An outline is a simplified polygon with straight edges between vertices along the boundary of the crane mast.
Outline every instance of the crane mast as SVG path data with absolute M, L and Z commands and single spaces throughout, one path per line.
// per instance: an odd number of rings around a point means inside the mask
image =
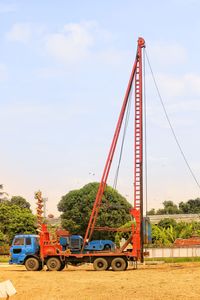
M 124 98 L 120 114 L 118 120 L 109 152 L 106 162 L 101 180 L 91 214 L 88 225 L 85 235 L 82 249 L 84 249 L 86 243 L 91 239 L 93 232 L 95 228 L 96 221 L 102 200 L 103 195 L 106 187 L 107 180 L 112 162 L 115 151 L 121 128 L 126 109 L 134 79 L 135 81 L 135 116 L 134 120 L 135 124 L 134 145 L 134 206 L 130 213 L 134 217 L 136 222 L 136 226 L 132 226 L 132 231 L 133 255 L 140 258 L 142 261 L 143 257 L 143 247 L 142 249 L 143 241 L 142 223 L 143 217 L 143 149 L 143 126 L 142 121 L 143 117 L 142 90 L 142 50 L 145 46 L 145 42 L 143 38 L 139 37 L 138 42 L 136 56 Z
M 78 265 L 84 263 L 93 263 L 94 269 L 99 271 L 102 270 L 107 270 L 111 267 L 113 271 L 123 271 L 127 269 L 128 265 L 128 261 L 137 262 L 137 260 L 143 261 L 143 125 L 142 76 L 142 50 L 145 46 L 145 40 L 140 37 L 138 40 L 136 56 L 124 98 L 122 106 L 115 131 L 98 190 L 84 239 L 80 236 L 70 234 L 65 230 L 59 230 L 55 233 L 56 238 L 49 232 L 48 227 L 43 220 L 44 200 L 40 191 L 35 193 L 35 198 L 37 201 L 37 218 L 39 241 L 38 245 L 38 235 L 28 235 L 32 240 L 33 247 L 30 253 L 21 251 L 16 254 L 14 241 L 10 252 L 14 254 L 12 262 L 16 263 L 16 255 L 18 255 L 19 264 L 24 263 L 28 271 L 38 271 L 43 269 L 45 264 L 48 270 L 57 271 L 61 271 L 67 264 Z M 135 221 L 130 228 L 123 228 L 95 227 L 96 222 L 106 185 L 116 147 L 130 95 L 133 84 L 135 89 L 134 122 L 134 190 L 134 204 L 130 212 Z M 94 230 L 98 230 L 130 233 L 129 238 L 119 250 L 114 247 L 109 250 L 105 248 L 100 247 L 94 251 L 94 243 L 92 248 L 85 247 L 87 242 L 91 239 Z M 130 242 L 132 245 L 131 250 L 128 246 Z M 24 240 L 27 235 L 21 235 Z

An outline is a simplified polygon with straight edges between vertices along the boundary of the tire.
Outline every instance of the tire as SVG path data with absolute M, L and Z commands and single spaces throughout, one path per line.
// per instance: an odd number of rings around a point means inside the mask
M 127 260 L 121 257 L 117 257 L 113 259 L 111 263 L 111 268 L 112 266 L 113 271 L 122 271 L 126 270 L 127 266 L 128 266 L 127 261 Z
M 126 264 L 126 266 L 125 271 L 128 267 L 128 262 L 129 261 L 125 260 Z
M 49 271 L 59 271 L 61 267 L 62 264 L 61 263 L 60 259 L 56 257 L 52 257 L 48 259 L 46 263 L 46 265 Z
M 109 251 L 111 250 L 111 246 L 108 244 L 107 244 L 104 246 L 104 250 Z
M 93 266 L 96 271 L 102 271 L 107 270 L 108 266 L 108 263 L 106 259 L 102 258 L 96 258 L 93 263 Z
M 25 262 L 25 266 L 28 271 L 38 271 L 40 268 L 40 263 L 38 259 L 34 257 L 32 257 L 28 258 Z
M 61 264 L 61 266 L 59 270 L 57 271 L 62 271 L 65 267 L 65 262 L 62 261 Z

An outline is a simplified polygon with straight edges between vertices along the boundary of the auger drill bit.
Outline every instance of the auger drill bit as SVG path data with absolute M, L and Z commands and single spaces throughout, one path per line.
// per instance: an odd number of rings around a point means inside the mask
M 36 211 L 37 209 L 37 221 L 38 231 L 41 231 L 43 216 L 43 209 L 42 211 L 43 205 L 43 200 L 41 191 L 39 191 L 35 193 L 35 199 L 37 199 L 37 203 L 36 201 L 37 206 Z

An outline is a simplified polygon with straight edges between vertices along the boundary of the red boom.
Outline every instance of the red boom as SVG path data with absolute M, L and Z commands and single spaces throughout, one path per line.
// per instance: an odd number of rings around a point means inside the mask
M 143 151 L 142 118 L 142 50 L 145 46 L 145 42 L 143 38 L 139 38 L 138 43 L 136 56 L 129 81 L 126 91 L 123 103 L 119 117 L 114 135 L 108 156 L 103 173 L 96 197 L 91 214 L 86 232 L 82 249 L 83 249 L 87 241 L 91 239 L 95 226 L 104 191 L 106 186 L 108 176 L 113 158 L 119 135 L 125 113 L 128 101 L 134 78 L 135 78 L 135 134 L 134 138 L 135 142 L 134 167 L 134 207 L 131 211 L 131 215 L 133 215 L 136 221 L 136 229 L 133 225 L 132 230 L 133 255 L 142 259 L 142 255 L 143 251 L 142 246 L 143 243 L 142 238 L 142 229 L 143 207 L 143 178 L 142 173 L 143 155 Z

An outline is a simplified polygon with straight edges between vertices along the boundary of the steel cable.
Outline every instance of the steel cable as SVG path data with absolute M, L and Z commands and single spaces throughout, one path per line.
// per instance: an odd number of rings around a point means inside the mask
M 146 56 L 149 67 L 152 77 L 154 83 L 158 94 L 158 96 L 166 118 L 172 133 L 176 143 L 179 149 L 183 159 L 191 175 L 200 190 L 200 185 L 188 161 L 180 144 L 178 139 L 171 122 L 168 115 L 167 111 L 165 107 L 164 102 L 161 96 L 156 80 L 150 63 L 146 50 L 145 51 L 145 56 Z
M 124 146 L 125 138 L 129 121 L 131 106 L 131 101 L 132 91 L 132 87 L 131 89 L 128 101 L 126 114 L 125 118 L 123 134 L 122 138 L 122 142 L 121 144 L 119 158 L 117 167 L 114 179 L 113 188 L 116 189 L 118 180 L 119 172 L 122 158 Z

